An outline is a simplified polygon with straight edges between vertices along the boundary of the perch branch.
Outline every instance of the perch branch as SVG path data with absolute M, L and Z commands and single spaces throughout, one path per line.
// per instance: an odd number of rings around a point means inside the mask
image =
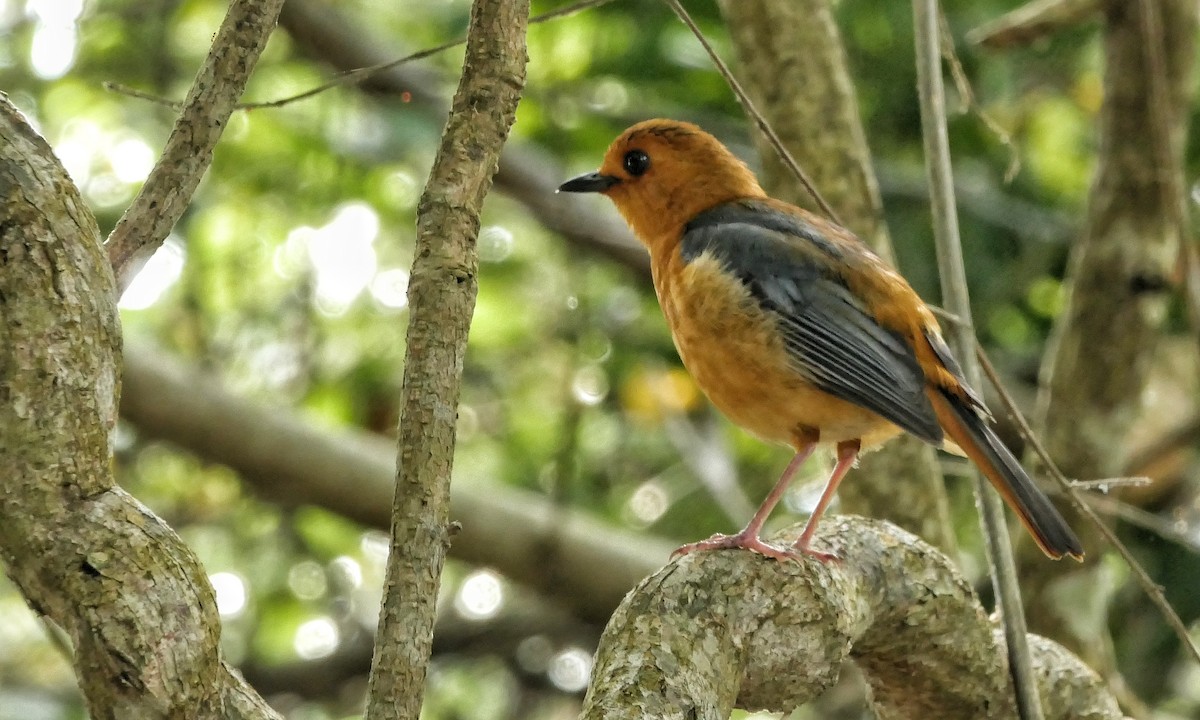
M 777 562 L 746 552 L 695 553 L 673 562 L 635 588 L 620 606 L 602 637 L 581 720 L 642 718 L 724 720 L 734 707 L 788 713 L 835 684 L 842 661 L 852 659 L 864 673 L 876 717 L 893 719 L 956 718 L 1008 720 L 1016 714 L 1009 688 L 1002 639 L 989 622 L 970 587 L 945 556 L 913 536 L 885 522 L 844 515 L 831 518 L 817 531 L 840 556 L 841 562 Z M 1119 709 L 1099 677 L 1068 652 L 1046 639 L 1032 638 L 1038 684 L 1046 701 L 1048 720 L 1122 718 Z

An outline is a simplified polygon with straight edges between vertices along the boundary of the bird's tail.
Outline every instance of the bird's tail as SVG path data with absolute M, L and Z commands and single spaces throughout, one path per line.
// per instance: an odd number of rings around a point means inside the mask
M 967 403 L 951 394 L 935 388 L 929 388 L 927 392 L 946 435 L 977 465 L 1016 514 L 1044 552 L 1051 558 L 1058 559 L 1066 554 L 1080 561 L 1084 552 L 1080 541 L 1051 502 L 1037 487 L 1018 461 L 984 420 Z

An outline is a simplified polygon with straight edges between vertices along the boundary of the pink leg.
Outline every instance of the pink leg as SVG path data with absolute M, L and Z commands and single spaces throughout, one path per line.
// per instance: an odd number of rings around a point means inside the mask
M 793 553 L 788 550 L 779 549 L 764 542 L 758 536 L 771 512 L 784 495 L 795 473 L 811 455 L 815 449 L 817 444 L 815 436 L 798 447 L 796 453 L 783 472 L 775 485 L 744 529 L 734 535 L 717 534 L 705 540 L 681 546 L 672 554 L 673 558 L 688 554 L 695 551 L 728 548 L 743 548 L 780 560 L 793 557 Z
M 822 493 L 800 537 L 794 545 L 795 550 L 814 557 L 820 560 L 828 560 L 837 559 L 836 555 L 814 551 L 809 546 L 821 517 L 834 497 L 837 488 L 846 474 L 853 466 L 862 443 L 858 440 L 840 442 L 837 447 L 838 460 Z

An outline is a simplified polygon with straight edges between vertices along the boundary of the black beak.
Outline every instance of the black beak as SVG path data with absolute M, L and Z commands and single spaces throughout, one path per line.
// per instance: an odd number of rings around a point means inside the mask
M 563 192 L 583 193 L 594 192 L 603 192 L 622 181 L 618 177 L 603 175 L 597 172 L 593 172 L 571 179 L 559 186 L 558 191 Z

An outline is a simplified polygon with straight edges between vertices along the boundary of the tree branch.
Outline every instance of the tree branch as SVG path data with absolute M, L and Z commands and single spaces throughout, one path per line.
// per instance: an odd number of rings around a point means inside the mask
M 162 243 L 185 211 L 203 175 L 211 163 L 213 151 L 278 18 L 284 0 L 232 0 L 229 10 L 213 41 L 209 54 L 199 72 L 161 155 L 138 195 L 114 228 L 105 245 L 109 260 L 116 275 L 118 290 L 124 290 L 145 262 Z
M 1002 642 L 967 583 L 944 555 L 911 535 L 886 523 L 852 516 L 831 517 L 818 532 L 841 556 L 841 562 L 777 562 L 744 552 L 694 553 L 674 562 L 640 584 L 622 603 L 602 638 L 581 720 L 643 718 L 724 720 L 734 707 L 787 713 L 834 685 L 842 662 L 851 658 L 864 672 L 876 717 L 893 719 L 958 718 L 1009 720 L 1016 713 L 1009 690 Z M 1121 712 L 1098 676 L 1066 651 L 1046 639 L 1031 637 L 1038 679 L 1050 720 L 1120 718 Z
M 0 488 L 0 552 L 8 572 L 32 607 L 66 630 L 74 647 L 74 665 L 91 717 L 101 719 L 180 717 L 269 718 L 277 717 L 220 659 L 218 643 L 220 628 L 214 597 L 201 564 L 170 528 L 112 482 L 111 435 L 116 417 L 120 336 L 113 276 L 100 244 L 98 227 L 60 163 L 9 102 L 0 96 L 0 337 Z
M 981 25 L 967 34 L 967 41 L 991 49 L 997 49 L 1029 45 L 1042 38 L 1069 27 L 1081 24 L 1098 14 L 1100 0 L 1033 0 Z
M 229 394 L 218 381 L 164 354 L 131 342 L 126 348 L 121 417 L 135 424 L 142 435 L 170 441 L 200 456 L 231 467 L 257 494 L 286 505 L 317 504 L 365 525 L 388 529 L 395 468 L 394 455 L 387 440 L 360 432 L 336 432 L 307 423 L 283 410 L 264 406 Z M 585 514 L 559 507 L 540 495 L 466 477 L 451 486 L 451 517 L 462 525 L 450 548 L 451 557 L 471 563 L 486 565 L 558 602 L 586 621 L 604 623 L 630 587 L 661 566 L 676 545 L 638 533 L 618 530 Z
M 1181 192 L 1187 115 L 1194 89 L 1192 80 L 1198 9 L 1191 0 L 1170 0 L 1155 3 L 1161 14 L 1165 107 L 1156 107 L 1146 82 L 1149 75 L 1141 3 L 1112 0 L 1104 3 L 1104 102 L 1100 112 L 1098 163 L 1089 195 L 1085 225 L 1071 253 L 1067 273 L 1069 296 L 1051 336 L 1042 368 L 1035 427 L 1040 429 L 1047 451 L 1068 477 L 1101 478 L 1123 474 L 1129 449 L 1126 439 L 1142 411 L 1157 345 L 1167 315 L 1169 282 L 1181 239 L 1177 213 L 1170 210 L 1183 199 L 1172 195 Z M 1086 647 L 1085 655 L 1097 668 L 1112 664 L 1104 626 L 1087 628 L 1078 638 L 1065 635 L 1080 625 L 1061 622 L 1061 597 L 1050 589 L 1058 574 L 1046 569 L 1028 578 L 1031 626 L 1077 648 Z M 1147 152 L 1148 129 L 1165 124 L 1163 139 L 1170 147 Z M 1084 544 L 1090 548 L 1099 542 L 1098 531 L 1081 526 Z M 1089 615 L 1102 621 L 1104 612 Z
M 463 71 L 433 167 L 418 206 L 416 239 L 409 291 L 410 310 L 400 414 L 396 488 L 392 512 L 392 540 L 368 694 L 366 719 L 417 718 L 421 710 L 442 569 L 453 531 L 449 523 L 450 481 L 456 437 L 457 410 L 467 338 L 477 292 L 479 216 L 512 123 L 525 79 L 528 0 L 475 0 L 472 6 Z

